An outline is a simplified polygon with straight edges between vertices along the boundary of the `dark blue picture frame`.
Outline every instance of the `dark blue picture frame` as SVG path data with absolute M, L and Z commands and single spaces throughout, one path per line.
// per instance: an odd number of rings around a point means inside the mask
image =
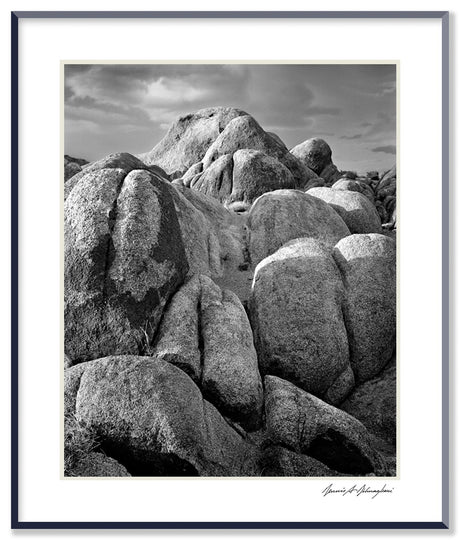
M 19 11 L 11 13 L 11 135 L 12 139 L 11 150 L 12 177 L 11 182 L 12 239 L 11 246 L 11 299 L 12 401 L 11 420 L 12 430 L 11 449 L 12 453 L 11 498 L 11 528 L 16 529 L 286 529 L 449 529 L 449 233 L 449 13 L 445 11 L 216 11 L 148 11 L 126 12 L 94 11 Z M 348 19 L 352 18 L 441 19 L 442 23 L 442 320 L 442 521 L 438 522 L 59 522 L 31 522 L 19 521 L 18 464 L 18 48 L 18 22 L 24 18 L 279 18 L 323 18 Z

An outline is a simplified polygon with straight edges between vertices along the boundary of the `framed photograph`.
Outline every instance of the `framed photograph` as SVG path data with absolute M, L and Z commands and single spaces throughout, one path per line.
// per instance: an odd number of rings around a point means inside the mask
M 449 344 L 448 198 L 449 12 L 233 12 L 12 12 L 13 381 L 12 527 L 18 529 L 370 529 L 449 528 L 448 410 Z M 45 161 L 44 175 L 37 176 L 37 164 Z

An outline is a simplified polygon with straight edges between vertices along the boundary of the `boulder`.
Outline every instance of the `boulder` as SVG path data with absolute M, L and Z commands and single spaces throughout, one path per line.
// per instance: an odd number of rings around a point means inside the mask
M 190 187 L 215 198 L 226 205 L 236 202 L 251 203 L 259 196 L 266 192 L 284 188 L 296 188 L 296 182 L 290 171 L 278 160 L 260 151 L 244 149 L 236 151 L 233 155 L 225 154 L 212 163 L 201 175 L 197 175 L 190 183 Z
M 249 213 L 248 222 L 250 259 L 254 266 L 263 259 L 274 252 L 290 240 L 302 237 L 314 238 L 332 247 L 342 238 L 351 233 L 343 220 L 332 207 L 320 199 L 296 190 L 277 190 L 263 195 L 255 201 Z
M 64 162 L 65 164 L 70 163 L 75 163 L 77 164 L 82 168 L 90 163 L 86 159 L 82 158 L 76 158 L 65 153 L 64 158 Z
M 230 154 L 223 154 L 205 170 L 200 174 L 195 175 L 190 182 L 190 188 L 201 192 L 222 202 L 228 200 L 231 194 L 233 185 L 233 156 Z
M 219 246 L 220 260 L 220 267 L 223 272 L 230 271 L 234 271 L 243 261 L 243 251 L 244 247 L 242 239 L 242 226 L 241 221 L 235 213 L 227 209 L 215 199 L 200 192 L 183 186 L 175 185 L 174 186 L 186 200 L 205 216 L 210 235 L 217 237 Z M 215 279 L 220 276 L 220 272 L 214 272 L 210 275 Z
M 373 447 L 372 440 L 363 424 L 348 414 L 322 401 L 318 398 L 298 388 L 289 382 L 274 376 L 267 376 L 264 381 L 265 389 L 265 407 L 267 438 L 272 444 L 281 446 L 295 453 L 308 455 L 336 471 L 357 476 L 364 476 L 369 474 L 382 475 L 386 473 L 385 463 L 380 455 Z
M 73 176 L 78 173 L 82 170 L 81 166 L 77 163 L 73 162 L 69 162 L 64 164 L 64 182 L 66 182 Z
M 203 172 L 203 164 L 202 162 L 198 162 L 191 166 L 182 177 L 181 180 L 182 180 L 182 184 L 187 187 L 190 187 L 190 184 L 196 176 Z
M 267 134 L 274 138 L 276 142 L 277 142 L 281 145 L 285 147 L 287 151 L 287 148 L 285 144 L 282 140 L 276 133 L 272 132 L 267 132 Z
M 386 229 L 392 229 L 396 228 L 396 201 L 397 177 L 396 164 L 390 170 L 385 172 L 375 188 L 376 198 L 376 208 Z
M 236 430 L 232 428 L 212 405 L 203 398 L 198 387 L 182 370 L 160 359 L 130 356 L 100 358 L 85 364 L 76 398 L 75 417 L 97 432 L 103 451 L 123 465 L 132 476 L 236 476 L 251 475 L 254 464 L 254 447 L 248 444 Z
M 194 164 L 201 161 L 209 147 L 231 120 L 247 113 L 238 109 L 226 107 L 213 107 L 204 109 L 182 116 L 172 124 L 165 136 L 152 150 L 140 156 L 147 164 L 155 164 L 161 167 L 169 174 L 173 174 L 177 171 L 186 171 Z
M 332 403 L 340 403 L 355 385 L 348 357 L 348 340 L 342 314 L 342 304 L 345 292 L 341 277 L 329 249 L 315 239 L 301 238 L 289 242 L 272 255 L 264 259 L 255 269 L 250 305 L 250 315 L 261 373 L 279 376 Z
M 123 465 L 117 462 L 116 460 L 98 452 L 91 452 L 76 463 L 71 472 L 71 476 L 80 477 L 129 477 L 131 476 Z
M 374 192 L 370 185 L 365 182 L 360 180 L 356 180 L 340 179 L 331 186 L 331 189 L 335 190 L 344 191 L 352 191 L 361 193 L 368 198 L 370 202 L 374 204 L 375 199 Z
M 331 469 L 316 459 L 304 454 L 300 454 L 289 450 L 281 446 L 271 446 L 264 450 L 261 456 L 260 463 L 261 476 L 268 477 L 331 477 L 340 475 L 338 472 Z
M 149 166 L 134 156 L 128 153 L 115 153 L 109 155 L 102 159 L 86 166 L 65 183 L 64 190 L 64 200 L 66 200 L 70 193 L 81 178 L 85 177 L 88 183 L 88 178 L 92 178 L 95 183 L 98 183 L 98 172 L 110 169 L 119 169 L 127 173 L 134 170 L 148 170 L 151 174 L 160 179 L 169 180 L 169 178 L 161 168 L 153 165 Z M 91 173 L 94 173 L 91 177 L 87 176 Z
M 332 151 L 327 142 L 319 138 L 310 138 L 291 149 L 291 154 L 298 158 L 303 164 L 312 170 L 326 182 L 326 184 L 330 185 L 336 181 L 342 175 L 332 161 Z
M 139 354 L 154 334 L 162 315 L 165 304 L 183 281 L 189 270 L 173 199 L 165 182 L 146 170 L 127 171 L 117 167 L 87 172 L 77 183 L 66 200 L 64 208 L 64 271 L 65 303 L 64 310 L 65 332 L 65 352 L 74 364 L 110 354 Z
M 205 398 L 215 405 L 221 413 L 239 423 L 247 430 L 254 430 L 260 426 L 263 402 L 263 393 L 251 328 L 246 313 L 237 296 L 229 290 L 223 291 L 206 276 L 196 276 L 176 293 L 166 311 L 158 333 L 157 342 L 153 354 L 158 358 L 170 362 L 185 371 L 200 387 Z
M 378 213 L 375 207 L 366 196 L 359 192 L 351 191 L 336 190 L 326 187 L 313 188 L 308 190 L 308 194 L 322 200 L 331 205 L 334 210 L 340 215 L 352 233 L 376 233 L 381 232 L 381 221 Z
M 376 438 L 375 446 L 383 453 L 394 455 L 396 450 L 396 420 L 397 416 L 396 401 L 396 363 L 394 358 L 379 375 L 363 383 L 356 387 L 340 408 L 360 421 L 367 428 L 368 432 Z
M 238 117 L 229 122 L 224 130 L 208 149 L 203 159 L 203 170 L 205 170 L 215 161 L 220 157 L 227 154 L 233 155 L 237 150 L 248 149 L 258 150 L 269 156 L 278 160 L 290 171 L 295 180 L 296 187 L 300 189 L 306 189 L 312 179 L 318 178 L 316 174 L 288 151 L 284 145 L 263 130 L 262 128 L 253 117 L 248 115 Z
M 350 349 L 350 361 L 357 381 L 366 381 L 379 373 L 392 357 L 395 348 L 396 336 L 396 243 L 389 237 L 378 234 L 353 235 L 339 241 L 333 251 L 333 256 L 346 284 L 346 295 L 343 311 Z
M 215 277 L 222 275 L 223 270 L 221 258 L 224 256 L 221 251 L 218 233 L 204 213 L 191 203 L 183 194 L 182 190 L 177 185 L 169 184 L 165 184 L 173 200 L 180 228 L 182 240 L 184 246 L 189 269 L 189 276 L 196 274 L 203 274 Z

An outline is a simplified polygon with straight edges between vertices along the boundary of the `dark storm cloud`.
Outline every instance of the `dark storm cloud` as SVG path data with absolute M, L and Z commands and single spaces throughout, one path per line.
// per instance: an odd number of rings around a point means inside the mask
M 375 152 L 380 153 L 378 152 L 385 153 L 395 155 L 396 155 L 396 146 L 394 145 L 386 145 L 388 146 L 383 146 L 377 147 L 372 149 L 372 152 Z
M 65 145 L 67 153 L 94 160 L 116 150 L 140 153 L 149 150 L 163 137 L 170 124 L 179 116 L 205 107 L 218 106 L 230 106 L 239 108 L 253 115 L 264 129 L 276 132 L 290 148 L 311 136 L 327 136 L 338 165 L 344 168 L 358 160 L 364 167 L 371 163 L 377 168 L 386 159 L 385 165 L 391 166 L 387 158 L 376 156 L 368 147 L 384 147 L 395 143 L 395 116 L 396 104 L 395 91 L 396 71 L 393 65 L 283 65 L 104 64 L 100 65 L 65 65 Z

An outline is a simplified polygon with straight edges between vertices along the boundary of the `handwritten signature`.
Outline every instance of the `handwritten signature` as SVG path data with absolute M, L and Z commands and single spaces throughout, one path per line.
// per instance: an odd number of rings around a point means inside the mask
M 362 495 L 366 495 L 371 496 L 371 500 L 381 494 L 389 494 L 393 493 L 393 487 L 389 487 L 385 484 L 380 488 L 371 487 L 366 484 L 363 484 L 359 486 L 356 484 L 349 488 L 343 487 L 335 487 L 332 483 L 322 490 L 323 497 L 330 495 L 338 495 L 342 496 L 349 495 L 353 495 L 358 497 Z

